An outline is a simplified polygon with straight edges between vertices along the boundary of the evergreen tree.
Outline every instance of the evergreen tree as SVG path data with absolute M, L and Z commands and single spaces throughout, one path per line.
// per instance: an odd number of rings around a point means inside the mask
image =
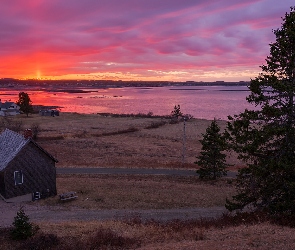
M 183 115 L 180 109 L 180 105 L 175 105 L 173 111 L 171 113 L 172 118 L 174 118 L 178 120 L 178 118 L 182 116 Z
M 37 228 L 33 226 L 34 225 L 29 222 L 29 218 L 25 213 L 22 207 L 21 207 L 19 211 L 18 211 L 13 223 L 14 228 L 12 229 L 11 234 L 12 238 L 18 240 L 26 239 L 34 235 L 37 229 Z
M 226 156 L 223 152 L 226 148 L 226 143 L 224 138 L 222 134 L 220 134 L 220 129 L 215 119 L 214 119 L 211 124 L 206 130 L 206 134 L 202 134 L 204 139 L 200 140 L 202 146 L 202 150 L 198 159 L 195 163 L 199 165 L 200 169 L 196 171 L 199 175 L 199 178 L 204 179 L 215 179 L 219 177 L 225 176 L 227 174 L 226 167 L 228 166 L 226 163 Z
M 20 111 L 21 111 L 27 115 L 28 117 L 28 114 L 33 112 L 32 102 L 28 94 L 24 92 L 20 92 L 19 94 L 19 98 L 17 102 L 17 105 L 21 106 L 20 107 Z
M 295 113 L 294 99 L 295 93 L 295 10 L 292 6 L 290 13 L 285 14 L 281 28 L 273 31 L 276 37 L 276 41 L 270 44 L 270 54 L 266 60 L 266 65 L 261 66 L 262 72 L 259 76 L 252 80 L 249 86 L 251 93 L 247 98 L 248 102 L 255 105 L 256 108 L 252 110 L 246 110 L 242 113 L 233 117 L 229 117 L 228 130 L 235 151 L 239 153 L 239 158 L 245 161 L 247 166 L 239 171 L 237 178 L 237 194 L 231 200 L 227 200 L 226 206 L 230 211 L 247 207 L 255 211 L 262 210 L 272 214 L 290 214 L 295 212 L 295 129 L 294 125 Z

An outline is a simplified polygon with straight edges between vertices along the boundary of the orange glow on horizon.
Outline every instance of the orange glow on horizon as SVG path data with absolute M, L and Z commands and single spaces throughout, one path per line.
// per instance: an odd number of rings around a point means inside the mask
M 23 1 L 2 1 L 0 11 L 1 15 L 0 64 L 0 78 L 30 79 L 43 80 L 101 80 L 144 81 L 169 81 L 173 82 L 198 81 L 208 82 L 221 81 L 248 81 L 259 75 L 261 65 L 265 64 L 265 59 L 269 54 L 269 44 L 275 41 L 275 36 L 272 31 L 281 26 L 281 18 L 290 8 L 294 1 L 288 0 L 281 1 L 274 9 L 267 1 L 221 1 L 194 1 L 162 0 L 160 5 L 150 1 L 133 1 L 111 0 L 105 2 L 88 0 L 84 1 L 73 0 L 63 1 L 54 0 L 50 1 L 39 0 Z
M 119 64 L 118 68 L 106 68 L 100 69 L 98 66 L 94 73 L 93 68 L 80 62 L 72 61 L 65 55 L 59 55 L 39 52 L 29 56 L 25 55 L 13 56 L 7 57 L 0 61 L 0 68 L 2 69 L 2 73 L 1 77 L 24 79 L 53 80 L 98 80 L 153 81 L 214 81 L 218 80 L 233 81 L 243 80 L 247 81 L 256 76 L 258 72 L 256 66 L 251 70 L 243 68 L 230 68 L 226 69 L 220 68 L 216 68 L 210 69 L 205 67 L 197 69 L 188 68 L 186 69 L 172 70 L 163 66 L 159 65 L 159 67 L 164 69 L 141 69 L 139 64 L 137 69 L 135 63 L 133 69 L 128 71 L 124 68 L 124 63 L 121 69 Z M 104 65 L 113 66 L 106 63 Z M 81 65 L 78 67 L 74 65 Z
M 259 71 L 252 69 L 254 70 L 240 71 L 231 71 L 223 72 L 215 71 L 204 71 L 201 75 L 191 73 L 186 75 L 169 72 L 158 74 L 146 75 L 141 75 L 134 73 L 130 73 L 126 74 L 123 72 L 104 72 L 100 73 L 78 74 L 51 75 L 44 74 L 39 70 L 35 71 L 35 73 L 30 74 L 26 74 L 23 76 L 5 76 L 8 78 L 14 78 L 23 80 L 27 79 L 46 80 L 107 80 L 120 81 L 118 80 L 127 81 L 170 81 L 174 82 L 181 81 L 185 82 L 186 81 L 217 81 L 221 80 L 228 81 L 248 81 L 259 74 Z
M 203 66 L 196 69 L 190 67 L 172 70 L 167 65 L 155 64 L 147 69 L 143 69 L 141 64 L 132 63 L 132 69 L 126 68 L 125 63 L 115 63 L 111 64 L 101 61 L 97 62 L 83 63 L 84 60 L 78 57 L 74 60 L 66 54 L 60 53 L 61 54 L 39 52 L 31 55 L 15 55 L 7 56 L 0 61 L 1 77 L 24 79 L 53 80 L 96 80 L 151 81 L 212 81 L 220 80 L 231 81 L 236 81 L 243 80 L 247 81 L 257 75 L 257 67 L 254 65 L 252 70 L 242 67 L 238 68 L 234 67 L 226 69 L 222 68 L 215 68 Z M 94 63 L 100 63 L 101 66 L 93 67 Z
M 41 74 L 40 70 L 37 70 L 36 75 L 37 79 L 41 79 Z

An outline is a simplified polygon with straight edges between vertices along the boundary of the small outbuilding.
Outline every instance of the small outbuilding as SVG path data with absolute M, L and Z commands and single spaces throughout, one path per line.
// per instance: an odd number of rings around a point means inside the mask
M 54 117 L 55 116 L 59 116 L 59 111 L 54 109 L 52 110 L 41 110 L 39 111 L 39 115 L 44 116 L 50 116 Z
M 7 199 L 32 193 L 33 199 L 46 198 L 44 197 L 54 196 L 57 194 L 56 185 L 56 169 L 55 164 L 57 160 L 40 146 L 30 137 L 27 138 L 24 136 L 8 129 L 5 129 L 3 133 L 0 134 L 0 193 L 3 198 Z

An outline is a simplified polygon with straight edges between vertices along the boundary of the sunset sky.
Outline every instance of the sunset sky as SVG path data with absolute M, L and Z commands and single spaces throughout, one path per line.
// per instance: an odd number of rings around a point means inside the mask
M 218 80 L 233 81 L 248 80 L 257 76 L 269 52 L 269 43 L 276 41 L 272 30 L 281 27 L 281 19 L 294 3 L 294 0 L 183 0 L 27 0 L 1 1 L 0 10 L 0 78 L 8 77 L 19 78 L 80 79 L 140 80 L 197 81 L 214 81 Z

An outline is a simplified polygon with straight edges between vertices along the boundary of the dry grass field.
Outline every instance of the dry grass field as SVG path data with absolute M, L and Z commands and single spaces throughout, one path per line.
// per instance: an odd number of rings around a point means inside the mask
M 22 124 L 23 129 L 30 128 L 35 125 L 38 125 L 39 131 L 37 142 L 45 149 L 58 159 L 57 167 L 114 167 L 143 168 L 190 168 L 195 169 L 197 165 L 193 164 L 200 151 L 201 146 L 199 141 L 211 121 L 206 120 L 192 119 L 186 122 L 185 129 L 185 145 L 184 142 L 184 124 L 181 122 L 174 124 L 169 124 L 169 119 L 160 118 L 116 117 L 104 116 L 92 114 L 62 113 L 57 117 L 46 117 L 35 114 L 28 117 L 24 115 L 13 117 L 12 119 Z M 218 121 L 219 126 L 224 130 L 226 121 Z M 234 156 L 230 158 L 229 163 L 234 164 L 238 164 Z M 159 123 L 159 127 L 155 126 Z M 153 126 L 157 128 L 149 128 Z
M 65 249 L 69 250 L 100 249 L 113 249 L 172 250 L 188 249 L 216 250 L 222 249 L 231 250 L 253 249 L 268 250 L 275 250 L 279 249 L 290 250 L 294 249 L 295 245 L 295 229 L 291 228 L 274 225 L 267 222 L 261 222 L 257 221 L 252 223 L 238 222 L 239 225 L 214 224 L 204 221 L 185 221 L 187 222 L 174 221 L 167 223 L 159 223 L 152 221 L 144 223 L 135 218 L 134 220 L 118 221 L 91 221 L 85 222 L 77 221 L 73 221 L 58 223 L 43 222 L 38 224 L 41 229 L 35 236 L 24 241 L 8 241 L 8 230 L 0 230 L 1 249 L 56 249 L 60 250 Z
M 183 162 L 183 145 L 184 123 L 169 124 L 169 120 L 159 118 L 115 117 L 95 115 L 85 115 L 73 113 L 61 113 L 60 117 L 44 117 L 36 115 L 12 117 L 12 121 L 22 123 L 22 129 L 31 128 L 38 125 L 39 130 L 37 142 L 60 161 L 56 167 L 107 167 L 148 168 L 180 168 L 196 169 L 194 162 L 200 151 L 201 146 L 199 141 L 211 121 L 194 119 L 186 122 L 185 132 L 185 162 Z M 197 221 L 158 223 L 154 221 L 144 222 L 136 217 L 132 220 L 120 221 L 72 221 L 56 223 L 48 222 L 39 222 L 40 231 L 33 238 L 22 242 L 12 242 L 7 239 L 8 231 L 0 230 L 1 249 L 166 249 L 284 249 L 295 249 L 295 229 L 272 224 L 268 221 L 258 219 L 251 223 L 240 221 L 236 223 L 223 224 L 224 222 Z M 202 182 L 195 177 L 159 176 L 61 175 L 57 178 L 58 193 L 75 190 L 79 196 L 77 200 L 62 203 L 55 197 L 40 201 L 38 205 L 61 206 L 69 210 L 72 206 L 87 209 L 156 209 L 223 206 L 226 198 L 232 196 L 235 192 L 232 181 L 228 178 L 212 182 Z M 233 165 L 229 168 L 234 171 L 241 165 L 232 154 L 228 161 Z M 217 121 L 222 130 L 226 126 L 226 121 Z
M 247 225 L 233 226 L 225 227 L 221 228 L 191 225 L 188 222 L 186 226 L 182 224 L 174 223 L 163 225 L 155 223 L 149 223 L 145 224 L 128 222 L 109 221 L 107 222 L 90 222 L 86 224 L 79 222 L 73 222 L 61 224 L 41 224 L 41 228 L 47 228 L 42 232 L 47 233 L 53 233 L 62 237 L 71 236 L 78 238 L 85 243 L 96 236 L 103 236 L 102 232 L 107 232 L 110 228 L 114 234 L 110 237 L 116 240 L 119 236 L 125 239 L 133 239 L 131 246 L 125 243 L 123 248 L 113 246 L 98 248 L 96 249 L 129 249 L 152 250 L 178 250 L 182 249 L 191 250 L 218 250 L 222 249 L 229 250 L 255 249 L 266 250 L 275 250 L 279 249 L 286 250 L 292 250 L 295 246 L 295 229 L 278 226 L 267 223 L 259 223 Z M 72 249 L 84 248 L 77 244 L 78 247 Z
M 228 183 L 228 180 L 220 180 L 212 182 L 203 182 L 194 177 L 162 176 L 143 176 L 99 175 L 95 176 L 82 175 L 78 176 L 61 176 L 57 178 L 58 193 L 63 193 L 72 190 L 76 191 L 79 198 L 67 203 L 61 203 L 66 207 L 74 206 L 76 207 L 90 209 L 161 209 L 184 208 L 207 207 L 215 207 L 224 206 L 226 198 L 231 197 L 234 193 L 233 185 Z M 60 205 L 61 202 L 55 197 L 38 202 L 45 205 Z

